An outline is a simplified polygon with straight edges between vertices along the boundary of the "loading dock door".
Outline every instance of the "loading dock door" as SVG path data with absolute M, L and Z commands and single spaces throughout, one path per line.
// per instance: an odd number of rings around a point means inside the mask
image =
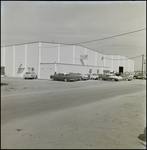
M 122 73 L 123 73 L 123 67 L 119 66 L 119 74 Z

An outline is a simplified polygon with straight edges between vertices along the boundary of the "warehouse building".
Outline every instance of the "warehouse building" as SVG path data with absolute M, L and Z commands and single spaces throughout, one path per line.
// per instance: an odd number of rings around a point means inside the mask
M 54 74 L 54 72 L 65 72 L 88 73 L 97 73 L 102 74 L 102 73 L 115 71 L 116 72 L 134 72 L 134 61 L 125 57 L 126 56 L 116 55 L 105 55 L 103 54 L 85 47 L 74 45 L 60 44 L 56 43 L 42 42 L 35 42 L 31 43 L 23 44 L 8 46 L 1 47 L 1 66 L 5 66 L 5 73 L 7 76 L 14 77 L 23 77 L 23 74 L 27 71 L 33 71 L 37 74 L 38 78 L 45 79 L 49 79 L 50 75 Z

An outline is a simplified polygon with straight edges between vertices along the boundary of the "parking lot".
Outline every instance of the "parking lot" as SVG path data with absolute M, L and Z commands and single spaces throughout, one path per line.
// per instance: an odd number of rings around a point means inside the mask
M 138 136 L 143 133 L 145 127 L 146 101 L 146 80 L 136 79 L 129 81 L 109 81 L 93 80 L 70 82 L 46 80 L 37 79 L 31 80 L 32 79 L 25 80 L 21 78 L 11 78 L 5 77 L 1 79 L 1 108 L 2 140 L 1 138 L 2 148 L 80 148 L 145 148 L 144 142 L 139 140 Z
M 22 93 L 28 92 L 35 91 L 39 89 L 39 91 L 43 91 L 47 90 L 48 91 L 53 89 L 54 90 L 58 90 L 66 88 L 78 88 L 83 87 L 83 88 L 96 86 L 99 87 L 107 85 L 108 86 L 117 85 L 121 86 L 122 85 L 128 85 L 137 84 L 141 82 L 142 83 L 146 83 L 146 80 L 139 79 L 135 79 L 131 81 L 113 81 L 107 80 L 109 81 L 97 80 L 87 80 L 72 82 L 58 81 L 54 81 L 51 79 L 26 79 L 26 80 L 22 78 L 3 77 L 2 79 L 1 77 L 1 87 L 2 93 L 0 94 L 4 95 L 2 94 L 18 93 L 18 91 Z

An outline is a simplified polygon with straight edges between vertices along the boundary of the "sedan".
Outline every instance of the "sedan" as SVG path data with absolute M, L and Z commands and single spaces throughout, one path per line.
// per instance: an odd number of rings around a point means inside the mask
M 88 74 L 76 73 L 74 73 L 80 77 L 80 80 L 88 80 L 89 78 Z
M 122 80 L 122 77 L 121 76 L 117 76 L 114 74 L 102 74 L 104 75 L 100 75 L 99 78 L 101 80 L 107 80 L 118 81 Z
M 122 80 L 125 80 L 129 81 L 133 80 L 133 75 L 131 74 L 121 74 Z
M 71 73 L 57 73 L 59 74 L 50 75 L 50 78 L 54 80 L 61 81 L 77 81 L 79 78 L 73 74 Z
M 94 79 L 95 80 L 99 79 L 99 75 L 98 74 L 94 74 L 94 73 L 90 75 L 90 79 Z
M 23 74 L 24 79 L 36 79 L 37 78 L 37 74 L 36 76 L 35 72 L 25 72 L 24 76 Z

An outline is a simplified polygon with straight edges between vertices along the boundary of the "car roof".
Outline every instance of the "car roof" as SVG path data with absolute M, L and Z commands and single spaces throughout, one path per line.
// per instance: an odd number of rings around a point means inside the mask
M 61 72 L 59 73 L 57 74 L 68 74 L 70 73 Z

